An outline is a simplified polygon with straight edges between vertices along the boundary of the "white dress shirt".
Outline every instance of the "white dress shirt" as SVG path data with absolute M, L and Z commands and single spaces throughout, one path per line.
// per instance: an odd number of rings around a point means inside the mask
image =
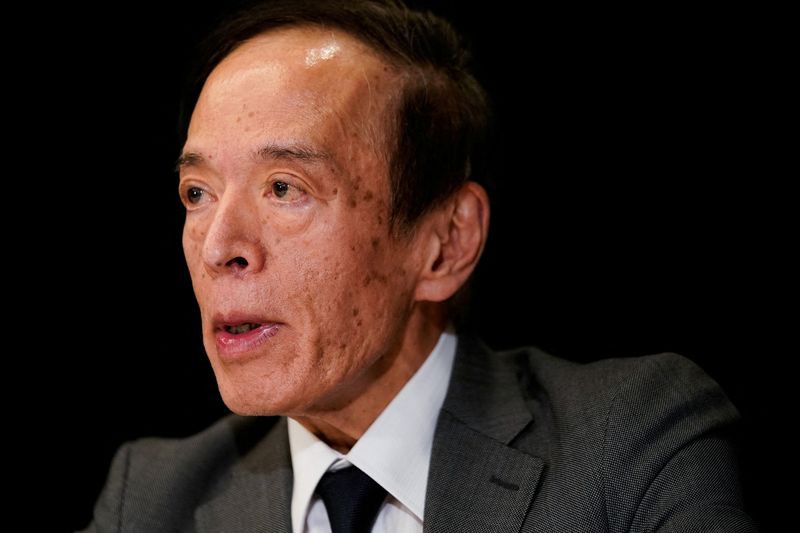
M 331 529 L 324 503 L 315 493 L 316 485 L 325 472 L 354 465 L 368 475 L 389 493 L 378 513 L 372 533 L 421 533 L 423 529 L 424 505 L 435 425 L 444 399 L 452 370 L 457 338 L 449 328 L 441 336 L 428 358 L 346 455 L 335 451 L 292 418 L 287 422 L 294 480 L 291 507 L 293 533 L 330 533 Z

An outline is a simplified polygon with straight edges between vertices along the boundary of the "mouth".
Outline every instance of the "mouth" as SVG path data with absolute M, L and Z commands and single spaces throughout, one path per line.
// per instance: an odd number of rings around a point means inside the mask
M 243 323 L 245 324 L 231 325 L 223 325 L 222 328 L 225 331 L 230 334 L 237 335 L 243 334 L 258 328 L 262 326 L 262 324 L 256 323 Z
M 217 353 L 224 362 L 233 362 L 256 355 L 277 335 L 284 326 L 283 323 L 265 320 L 254 317 L 250 318 L 232 317 L 215 317 L 214 324 L 214 334 Z

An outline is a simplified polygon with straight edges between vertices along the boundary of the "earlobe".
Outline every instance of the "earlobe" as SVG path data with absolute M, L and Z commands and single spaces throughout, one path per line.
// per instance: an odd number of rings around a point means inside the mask
M 444 301 L 451 297 L 467 280 L 474 270 L 483 251 L 488 234 L 489 216 L 489 203 L 488 196 L 484 188 L 475 182 L 466 182 L 440 210 L 434 214 L 432 231 L 430 232 L 429 251 L 426 264 L 417 284 L 416 299 L 420 301 Z

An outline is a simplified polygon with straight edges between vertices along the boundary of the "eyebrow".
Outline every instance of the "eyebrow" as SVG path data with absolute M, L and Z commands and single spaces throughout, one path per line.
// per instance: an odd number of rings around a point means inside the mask
M 299 161 L 309 163 L 316 163 L 332 159 L 329 153 L 322 151 L 316 150 L 306 145 L 298 144 L 288 144 L 284 145 L 271 143 L 261 147 L 255 153 L 258 158 L 265 160 L 274 160 Z
M 257 159 L 270 160 L 299 161 L 309 163 L 317 163 L 332 159 L 332 156 L 327 152 L 316 150 L 306 145 L 298 144 L 286 144 L 286 145 L 270 143 L 261 147 L 255 151 L 254 155 Z M 194 152 L 185 152 L 176 160 L 175 170 L 178 171 L 183 168 L 190 167 L 196 167 L 205 164 L 205 159 L 201 154 Z
M 176 162 L 175 167 L 176 172 L 183 168 L 190 167 L 194 167 L 202 165 L 205 161 L 202 155 L 194 152 L 185 152 L 179 156 Z

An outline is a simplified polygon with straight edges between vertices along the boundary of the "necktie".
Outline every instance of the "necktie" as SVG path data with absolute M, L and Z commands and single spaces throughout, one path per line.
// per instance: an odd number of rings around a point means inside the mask
M 331 525 L 332 533 L 369 533 L 373 524 L 378 511 L 386 495 L 386 491 L 366 474 L 354 466 L 350 466 L 334 472 L 325 472 L 317 486 L 316 492 L 322 499 L 325 505 Z

